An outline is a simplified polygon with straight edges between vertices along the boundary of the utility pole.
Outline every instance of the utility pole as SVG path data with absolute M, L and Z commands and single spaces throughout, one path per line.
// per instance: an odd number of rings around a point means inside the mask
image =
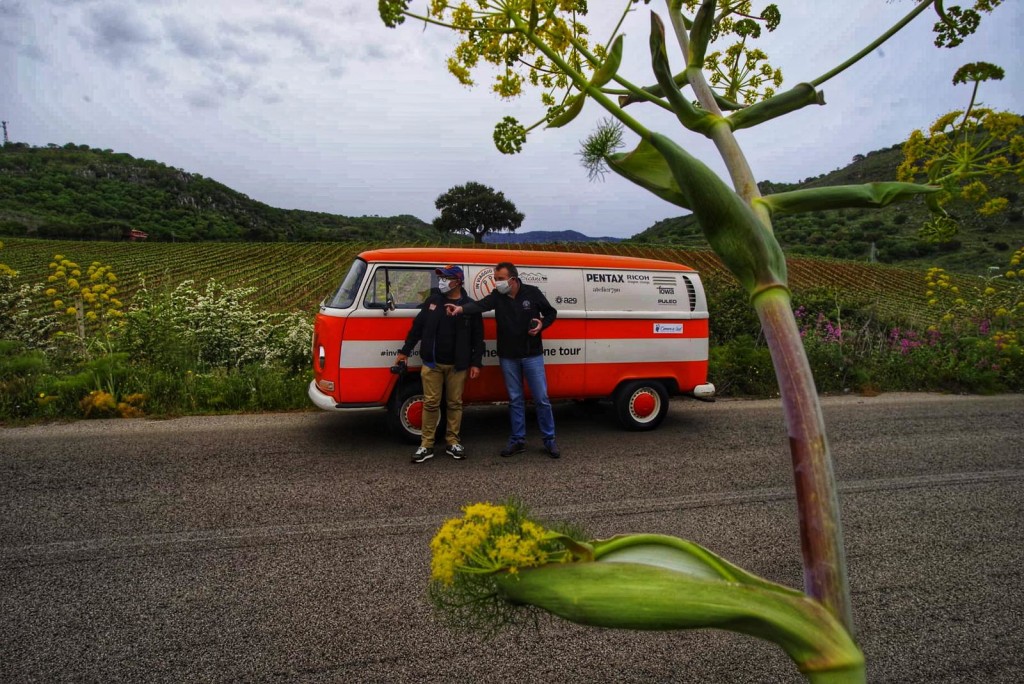
M 7 145 L 9 142 L 7 126 L 8 122 L 6 121 L 2 121 L 3 137 L 4 145 Z

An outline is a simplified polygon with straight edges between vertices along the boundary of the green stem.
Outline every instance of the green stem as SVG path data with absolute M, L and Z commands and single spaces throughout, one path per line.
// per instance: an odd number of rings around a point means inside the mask
M 802 550 L 806 592 L 826 606 L 852 634 L 852 618 L 837 498 L 823 416 L 810 368 L 793 315 L 788 291 L 781 287 L 770 287 L 755 294 L 752 298 L 771 352 L 780 388 L 788 428 L 800 517 Z M 728 125 L 714 125 L 712 136 L 728 168 L 737 194 L 752 206 L 766 228 L 771 231 L 770 215 L 763 203 L 752 203 L 752 199 L 760 197 L 752 172 Z M 708 107 L 710 89 L 700 69 L 688 70 L 689 81 L 702 106 Z M 677 37 L 686 56 L 687 39 L 669 2 Z
M 611 79 L 624 86 L 625 90 L 610 89 L 602 87 L 601 92 L 607 95 L 616 95 L 631 94 L 641 100 L 651 102 L 669 111 L 673 111 L 669 105 L 654 95 L 637 86 L 617 73 Z M 601 61 L 574 37 L 570 35 L 569 40 L 571 45 L 596 69 L 601 65 Z
M 753 299 L 775 367 L 788 431 L 800 518 L 800 528 L 805 591 L 825 605 L 844 625 L 852 635 L 853 627 L 837 492 L 822 410 L 811 371 L 793 313 L 789 293 L 781 288 L 773 288 L 757 294 Z
M 571 67 L 557 52 L 552 49 L 539 37 L 528 28 L 518 16 L 513 14 L 510 18 L 521 33 L 565 74 L 570 77 L 576 87 L 599 104 L 626 126 L 645 139 L 650 136 L 650 131 L 638 121 L 613 102 L 598 88 L 591 85 L 588 79 Z
M 651 565 L 624 561 L 556 564 L 523 570 L 514 577 L 499 575 L 495 577 L 500 592 L 513 603 L 533 605 L 578 624 L 618 629 L 667 630 L 703 628 L 721 628 L 772 641 L 782 647 L 810 681 L 863 683 L 863 654 L 833 615 L 818 603 L 801 596 L 777 592 L 768 588 L 707 579 Z M 827 673 L 833 678 L 813 679 Z
M 420 15 L 407 10 L 402 12 L 404 16 L 424 22 L 433 25 L 449 29 L 458 32 L 464 32 L 468 29 L 434 19 L 424 15 Z M 490 33 L 514 33 L 516 29 L 500 29 L 494 28 L 485 30 Z
M 925 0 L 887 31 L 869 45 L 841 64 L 825 74 L 809 82 L 813 86 L 817 86 L 829 80 L 856 63 L 869 54 L 898 32 L 918 15 L 935 2 L 935 0 Z
M 606 46 L 611 45 L 615 38 L 618 34 L 621 27 L 629 13 L 631 12 L 632 0 L 626 0 L 625 7 L 622 13 L 608 40 L 605 44 Z
M 967 122 L 976 100 L 976 95 L 981 81 L 975 81 L 973 90 L 969 105 L 966 110 L 963 118 L 960 125 L 961 128 L 964 128 Z
M 827 671 L 821 672 L 803 672 L 805 678 L 812 684 L 862 684 L 867 681 L 864 664 L 862 662 L 860 665 L 840 670 Z
M 748 204 L 761 196 L 751 168 L 730 127 L 724 120 L 712 126 L 710 135 L 727 167 L 734 189 Z M 687 80 L 700 103 L 701 107 L 717 116 L 722 118 L 722 112 L 704 75 L 700 68 L 686 68 Z M 681 12 L 673 10 L 672 0 L 666 0 L 668 7 L 672 26 L 684 58 L 689 54 L 689 39 Z M 769 215 L 763 207 L 754 206 L 755 211 L 764 224 L 770 228 Z

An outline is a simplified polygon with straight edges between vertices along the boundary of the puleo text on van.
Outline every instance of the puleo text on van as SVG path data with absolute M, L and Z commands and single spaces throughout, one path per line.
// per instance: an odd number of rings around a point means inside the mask
M 612 399 L 619 422 L 629 430 L 654 429 L 665 417 L 670 394 L 710 398 L 716 389 L 708 381 L 708 309 L 699 274 L 686 266 L 657 260 L 607 255 L 488 249 L 428 248 L 400 248 L 366 251 L 355 260 L 337 291 L 323 301 L 316 319 L 312 350 L 314 377 L 307 392 L 315 405 L 326 410 L 388 409 L 390 427 L 406 440 L 419 443 L 422 409 L 418 348 L 408 359 L 408 368 L 396 373 L 390 370 L 420 305 L 437 284 L 434 269 L 451 263 L 463 267 L 465 292 L 478 300 L 494 289 L 493 270 L 497 262 L 508 261 L 516 264 L 522 282 L 538 286 L 558 312 L 556 322 L 543 333 L 543 344 L 550 399 Z M 508 401 L 496 353 L 494 312 L 484 313 L 485 365 L 478 379 L 465 381 L 465 403 Z

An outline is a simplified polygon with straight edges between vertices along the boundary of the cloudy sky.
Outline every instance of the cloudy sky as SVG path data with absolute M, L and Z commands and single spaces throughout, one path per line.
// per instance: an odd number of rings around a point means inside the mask
M 12 140 L 37 145 L 73 143 L 108 148 L 206 175 L 269 205 L 357 216 L 411 214 L 429 222 L 436 214 L 434 199 L 451 186 L 473 180 L 503 191 L 527 216 L 521 230 L 578 230 L 592 236 L 627 237 L 682 212 L 615 176 L 591 183 L 576 156 L 580 142 L 604 113 L 592 102 L 569 127 L 535 133 L 519 156 L 501 156 L 490 141 L 494 123 L 508 114 L 530 123 L 542 115 L 535 92 L 506 103 L 489 93 L 489 75 L 481 72 L 476 89 L 461 87 L 443 66 L 455 40 L 451 33 L 408 22 L 394 31 L 381 25 L 374 0 L 0 0 L 0 112 Z M 952 74 L 963 62 L 990 61 L 1006 68 L 1006 80 L 983 86 L 982 101 L 995 108 L 1024 112 L 1024 62 L 1018 36 L 1024 24 L 1024 2 L 1008 0 L 960 48 L 939 50 L 932 45 L 930 10 L 866 59 L 823 86 L 827 103 L 738 134 L 757 178 L 791 182 L 841 167 L 854 155 L 895 144 L 945 111 L 966 106 L 970 87 L 951 85 Z M 913 7 L 911 0 L 775 0 L 784 17 L 780 28 L 761 43 L 790 85 L 818 77 L 872 40 Z M 647 7 L 631 15 L 625 26 L 627 57 L 621 73 L 645 85 L 652 81 L 647 63 Z M 672 118 L 635 106 L 632 113 L 660 131 L 671 134 L 719 171 L 711 146 L 679 128 Z M 623 0 L 591 0 L 593 36 L 607 36 Z

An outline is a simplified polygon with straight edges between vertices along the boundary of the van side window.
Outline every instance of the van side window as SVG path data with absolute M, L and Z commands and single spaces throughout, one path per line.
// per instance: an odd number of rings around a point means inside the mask
M 390 285 L 390 294 L 394 300 L 396 309 L 417 309 L 437 285 L 433 268 L 408 268 L 380 267 L 375 270 L 364 298 L 364 307 L 369 308 L 385 308 L 388 294 L 387 289 Z

